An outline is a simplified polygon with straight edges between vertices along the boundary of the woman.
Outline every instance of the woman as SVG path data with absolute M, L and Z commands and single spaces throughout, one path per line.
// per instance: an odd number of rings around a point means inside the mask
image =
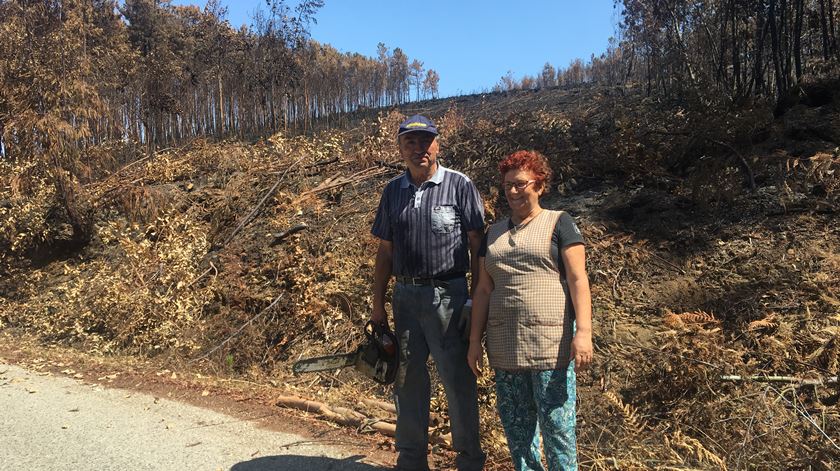
M 591 296 L 586 272 L 583 239 L 571 216 L 564 212 L 543 209 L 538 200 L 548 187 L 552 173 L 544 156 L 535 151 L 517 151 L 499 163 L 505 195 L 511 210 L 510 216 L 491 226 L 479 253 L 480 275 L 473 301 L 468 361 L 476 377 L 482 374 L 483 359 L 482 336 L 486 329 L 486 344 L 490 366 L 495 370 L 498 411 L 505 431 L 515 470 L 543 470 L 540 458 L 540 430 L 549 470 L 577 469 L 575 431 L 576 372 L 589 367 L 593 353 L 591 327 Z

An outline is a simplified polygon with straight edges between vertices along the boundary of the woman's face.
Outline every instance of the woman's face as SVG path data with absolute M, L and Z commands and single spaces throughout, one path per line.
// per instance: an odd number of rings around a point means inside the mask
M 504 174 L 503 179 L 503 186 L 506 198 L 512 211 L 519 213 L 526 214 L 538 206 L 539 202 L 539 198 L 543 191 L 543 183 L 537 180 L 536 175 L 529 170 L 523 169 L 513 169 Z

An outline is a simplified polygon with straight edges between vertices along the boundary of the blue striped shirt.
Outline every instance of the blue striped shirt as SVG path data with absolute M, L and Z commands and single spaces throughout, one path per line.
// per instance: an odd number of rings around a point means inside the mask
M 466 272 L 470 270 L 468 231 L 482 230 L 484 226 L 484 208 L 479 194 L 473 182 L 465 174 L 439 166 L 431 179 L 416 187 L 412 182 L 408 172 L 391 180 L 383 191 L 376 217 L 371 231 L 374 236 L 393 243 L 392 274 L 397 275 L 429 278 L 452 273 Z

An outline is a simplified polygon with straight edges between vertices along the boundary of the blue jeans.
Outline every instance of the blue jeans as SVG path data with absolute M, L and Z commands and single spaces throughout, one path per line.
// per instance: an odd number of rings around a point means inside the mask
M 429 412 L 431 388 L 427 360 L 431 354 L 444 387 L 448 403 L 454 449 L 457 453 L 456 464 L 460 471 L 482 470 L 486 457 L 480 446 L 476 379 L 466 361 L 467 346 L 458 329 L 461 310 L 467 298 L 466 279 L 456 279 L 449 282 L 447 287 L 417 286 L 397 283 L 394 289 L 393 306 L 396 333 L 400 341 L 401 363 L 395 386 L 395 399 L 397 410 L 396 447 L 399 452 L 397 469 L 427 470 Z
M 540 434 L 542 439 L 549 471 L 577 470 L 576 447 L 576 376 L 574 370 L 574 362 L 570 362 L 569 366 L 565 369 L 539 371 L 535 370 L 515 371 L 496 370 L 497 407 L 506 436 L 515 471 L 543 471 L 540 456 Z

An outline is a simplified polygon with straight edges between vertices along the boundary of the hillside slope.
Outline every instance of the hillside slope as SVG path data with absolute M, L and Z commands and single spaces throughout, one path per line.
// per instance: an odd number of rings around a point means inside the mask
M 484 95 L 420 103 L 308 137 L 275 135 L 254 143 L 197 141 L 119 169 L 103 150 L 98 163 L 114 173 L 79 184 L 77 195 L 96 217 L 93 242 L 77 252 L 5 250 L 0 285 L 0 328 L 33 333 L 44 339 L 106 354 L 117 352 L 156 357 L 160 362 L 204 372 L 278 382 L 279 393 L 320 398 L 329 404 L 356 406 L 359 397 L 389 394 L 351 372 L 294 378 L 288 368 L 297 357 L 351 350 L 368 313 L 375 241 L 368 233 L 383 184 L 401 172 L 392 132 L 404 114 L 429 112 L 442 128 L 444 163 L 473 176 L 486 200 L 490 220 L 506 212 L 497 188 L 496 161 L 514 149 L 535 148 L 549 156 L 557 179 L 543 204 L 575 214 L 588 243 L 588 266 L 594 294 L 596 358 L 594 369 L 579 378 L 579 447 L 582 466 L 593 469 L 698 468 L 831 468 L 840 458 L 840 390 L 836 384 L 809 386 L 787 381 L 724 381 L 722 375 L 830 379 L 840 372 L 840 232 L 836 221 L 840 180 L 840 97 L 834 83 L 827 98 L 799 103 L 778 119 L 765 104 L 735 110 L 716 105 L 660 101 L 621 90 L 595 88 Z M 39 217 L 53 244 L 62 239 L 62 215 L 43 188 L 22 169 L 4 163 L 3 209 L 7 222 Z M 506 467 L 504 439 L 494 415 L 492 380 L 481 381 L 484 436 L 496 469 Z M 444 396 L 438 390 L 433 407 L 445 419 Z M 446 435 L 446 420 L 436 422 L 434 434 Z

